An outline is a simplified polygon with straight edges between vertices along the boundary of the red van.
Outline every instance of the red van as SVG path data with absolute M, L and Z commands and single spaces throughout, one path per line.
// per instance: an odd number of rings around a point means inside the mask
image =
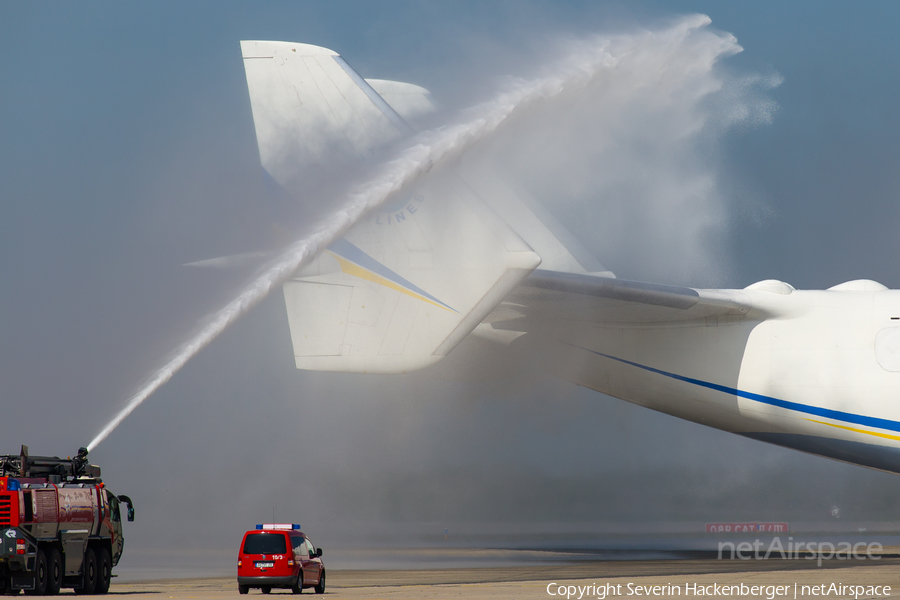
M 272 588 L 290 588 L 294 594 L 300 594 L 304 588 L 314 588 L 317 594 L 324 594 L 326 577 L 322 558 L 323 553 L 321 548 L 315 548 L 307 536 L 302 532 L 298 524 L 258 524 L 256 528 L 245 533 L 239 550 L 237 579 L 240 594 L 247 594 L 250 588 L 259 588 L 263 594 L 268 594 Z

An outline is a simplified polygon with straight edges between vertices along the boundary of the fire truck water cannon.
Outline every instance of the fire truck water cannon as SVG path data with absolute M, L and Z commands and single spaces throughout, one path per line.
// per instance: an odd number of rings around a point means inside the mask
M 80 448 L 75 458 L 62 459 L 57 457 L 29 456 L 28 447 L 23 445 L 19 455 L 10 455 L 0 456 L 0 476 L 5 477 L 34 478 L 47 478 L 50 483 L 72 482 L 76 480 L 84 482 L 92 481 L 101 482 L 101 471 L 98 466 L 89 464 L 87 459 L 88 451 L 85 447 Z
M 127 504 L 127 521 L 134 521 L 133 501 L 127 496 L 113 494 L 102 481 L 100 467 L 89 464 L 87 448 L 80 448 L 75 458 L 29 456 L 28 446 L 22 446 L 19 455 L 0 455 L 0 593 L 15 593 L 21 590 L 37 595 L 54 595 L 63 587 L 72 588 L 79 594 L 105 594 L 109 589 L 112 568 L 119 562 L 124 545 L 120 505 Z

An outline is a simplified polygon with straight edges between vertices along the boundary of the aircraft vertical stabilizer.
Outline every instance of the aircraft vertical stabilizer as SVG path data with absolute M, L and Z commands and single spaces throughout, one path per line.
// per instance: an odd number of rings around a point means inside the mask
M 538 255 L 448 167 L 436 167 L 413 186 L 401 190 L 283 286 L 297 368 L 355 372 L 399 373 L 422 368 L 445 356 L 484 319 L 541 262 Z M 274 182 L 289 194 L 304 184 L 298 178 L 316 165 L 343 158 L 364 157 L 376 149 L 413 132 L 398 111 L 411 118 L 432 110 L 427 91 L 415 85 L 379 80 L 369 84 L 332 50 L 303 44 L 252 41 L 241 43 L 262 165 Z M 397 110 L 375 91 L 374 85 L 392 99 Z
M 365 157 L 373 150 L 412 132 L 411 127 L 380 95 L 335 52 L 318 46 L 285 42 L 257 41 L 242 41 L 241 45 L 262 166 L 280 186 L 294 190 L 297 177 L 303 174 L 305 169 L 336 157 L 349 158 Z

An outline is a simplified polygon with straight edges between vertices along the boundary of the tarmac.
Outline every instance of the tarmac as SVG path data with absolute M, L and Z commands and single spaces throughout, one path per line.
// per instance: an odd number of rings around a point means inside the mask
M 805 598 L 853 598 L 857 600 L 900 596 L 900 557 L 892 553 L 877 560 L 827 560 L 816 566 L 817 561 L 776 559 L 764 560 L 721 560 L 711 557 L 677 560 L 598 560 L 504 567 L 390 570 L 328 570 L 325 597 L 333 600 L 348 599 L 430 600 L 455 599 L 572 599 L 665 598 L 707 596 L 732 596 L 770 600 Z M 240 598 L 234 577 L 113 582 L 108 595 L 126 596 L 134 600 L 201 599 Z M 290 590 L 272 590 L 271 595 L 291 595 Z M 262 595 L 259 590 L 252 590 L 248 596 Z M 314 596 L 312 588 L 303 592 Z

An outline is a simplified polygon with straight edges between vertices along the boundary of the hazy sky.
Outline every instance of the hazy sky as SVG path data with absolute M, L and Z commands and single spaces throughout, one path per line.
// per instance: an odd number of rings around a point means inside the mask
M 753 75 L 784 80 L 764 95 L 778 105 L 771 124 L 739 125 L 718 136 L 712 161 L 727 207 L 715 285 L 741 287 L 767 277 L 786 280 L 799 288 L 824 288 L 850 279 L 871 278 L 899 288 L 897 225 L 900 221 L 900 117 L 896 3 L 758 2 L 479 2 L 53 3 L 0 1 L 0 207 L 0 310 L 0 367 L 5 453 L 28 443 L 33 453 L 65 455 L 88 443 L 132 391 L 203 316 L 226 300 L 248 274 L 183 268 L 185 262 L 257 249 L 270 231 L 239 39 L 293 40 L 336 49 L 362 76 L 407 81 L 428 87 L 442 106 L 458 106 L 487 97 L 501 76 L 527 74 L 546 48 L 562 39 L 657 26 L 679 14 L 706 13 L 715 30 L 733 33 L 744 50 L 721 65 L 734 80 Z M 396 379 L 296 372 L 282 298 L 276 293 L 209 347 L 135 413 L 92 454 L 112 489 L 135 497 L 140 521 L 131 528 L 129 547 L 164 543 L 158 528 L 176 511 L 218 542 L 275 513 L 315 531 L 316 523 L 602 520 L 613 518 L 821 518 L 837 502 L 848 519 L 890 519 L 900 486 L 896 477 L 814 458 L 706 429 L 541 377 L 486 385 L 434 382 L 425 374 Z M 654 273 L 654 257 L 622 252 L 599 258 L 622 277 L 638 280 Z M 700 277 L 670 283 L 709 285 Z M 867 489 L 863 499 L 843 488 Z

